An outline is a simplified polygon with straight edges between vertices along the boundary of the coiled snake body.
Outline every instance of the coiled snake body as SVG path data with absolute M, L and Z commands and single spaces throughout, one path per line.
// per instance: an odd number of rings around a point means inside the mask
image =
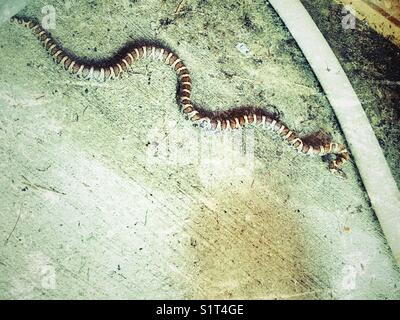
M 273 115 L 261 109 L 251 108 L 234 109 L 224 112 L 210 112 L 195 106 L 191 98 L 192 83 L 188 69 L 175 53 L 165 47 L 156 45 L 141 45 L 130 49 L 115 62 L 110 62 L 102 65 L 93 63 L 83 63 L 63 50 L 40 24 L 29 18 L 14 17 L 10 20 L 29 28 L 38 39 L 57 64 L 61 65 L 64 69 L 80 78 L 101 81 L 117 78 L 131 67 L 136 60 L 147 58 L 163 62 L 171 66 L 178 76 L 177 100 L 183 114 L 193 123 L 210 130 L 218 130 L 235 129 L 251 125 L 259 126 L 270 129 L 285 140 L 293 147 L 303 154 L 321 156 L 333 153 L 336 157 L 328 163 L 330 171 L 335 173 L 340 171 L 339 166 L 349 159 L 349 154 L 344 145 L 334 142 L 311 144 L 301 138 Z

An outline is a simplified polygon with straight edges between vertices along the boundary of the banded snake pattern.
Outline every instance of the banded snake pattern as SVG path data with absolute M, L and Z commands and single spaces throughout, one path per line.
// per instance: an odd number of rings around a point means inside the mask
M 329 162 L 329 170 L 334 173 L 341 173 L 339 166 L 349 160 L 349 153 L 343 144 L 332 142 L 326 142 L 314 144 L 308 143 L 295 132 L 291 130 L 274 115 L 261 109 L 255 108 L 247 108 L 233 109 L 223 112 L 212 112 L 196 107 L 191 98 L 192 82 L 188 69 L 180 58 L 168 48 L 158 45 L 140 45 L 132 48 L 123 54 L 119 60 L 101 65 L 87 63 L 85 64 L 63 50 L 43 27 L 37 22 L 29 18 L 15 16 L 11 18 L 11 22 L 16 22 L 30 29 L 57 64 L 69 72 L 80 78 L 101 81 L 118 78 L 132 66 L 137 60 L 146 58 L 160 61 L 169 65 L 177 73 L 178 81 L 177 100 L 183 114 L 193 123 L 210 130 L 219 130 L 236 129 L 250 125 L 267 128 L 274 132 L 299 152 L 304 154 L 321 156 L 331 154 L 335 155 L 334 159 Z

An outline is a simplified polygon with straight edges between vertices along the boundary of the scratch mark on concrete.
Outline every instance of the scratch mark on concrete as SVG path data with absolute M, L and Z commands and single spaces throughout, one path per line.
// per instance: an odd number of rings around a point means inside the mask
M 18 216 L 13 228 L 5 241 L 4 246 L 7 245 L 8 242 L 11 236 L 15 230 L 20 219 L 22 211 L 22 206 L 23 204 L 21 203 L 19 210 Z
M 146 210 L 144 222 L 144 226 L 148 225 L 147 224 L 147 222 L 148 210 Z
M 67 194 L 61 191 L 56 190 L 55 188 L 50 186 L 51 187 L 44 186 L 34 183 L 33 183 L 26 178 L 25 176 L 21 175 L 21 176 L 25 181 L 23 182 L 24 184 L 33 188 L 37 190 L 40 189 L 47 191 L 50 191 L 58 194 L 65 195 Z

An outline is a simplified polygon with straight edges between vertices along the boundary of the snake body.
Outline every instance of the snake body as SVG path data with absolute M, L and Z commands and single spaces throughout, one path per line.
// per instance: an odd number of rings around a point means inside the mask
M 178 78 L 177 100 L 183 114 L 193 123 L 210 130 L 219 130 L 236 129 L 250 125 L 263 127 L 271 130 L 284 139 L 290 145 L 298 151 L 304 154 L 321 156 L 329 154 L 335 155 L 334 159 L 330 161 L 329 168 L 331 172 L 339 172 L 339 166 L 349 159 L 349 154 L 343 144 L 332 142 L 309 143 L 289 128 L 275 116 L 261 109 L 251 108 L 232 109 L 224 112 L 211 112 L 195 106 L 191 99 L 192 83 L 188 69 L 178 56 L 166 47 L 158 45 L 140 45 L 128 50 L 115 61 L 102 64 L 90 63 L 85 64 L 79 59 L 74 57 L 63 50 L 43 27 L 37 22 L 29 18 L 19 17 L 14 17 L 10 19 L 30 29 L 57 64 L 78 77 L 84 79 L 91 79 L 99 81 L 105 81 L 118 78 L 130 68 L 137 60 L 146 58 L 156 60 L 167 64 L 174 70 Z

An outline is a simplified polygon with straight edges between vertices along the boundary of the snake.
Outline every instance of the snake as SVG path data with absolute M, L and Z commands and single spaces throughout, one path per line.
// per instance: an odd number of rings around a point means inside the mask
M 224 111 L 210 111 L 197 106 L 192 100 L 192 80 L 188 69 L 182 60 L 170 49 L 165 45 L 147 43 L 139 44 L 129 48 L 123 52 L 104 62 L 97 63 L 92 61 L 84 61 L 61 48 L 47 30 L 40 25 L 35 19 L 24 17 L 14 16 L 10 20 L 31 30 L 48 53 L 53 58 L 54 62 L 70 73 L 82 79 L 98 81 L 102 82 L 118 78 L 132 67 L 137 60 L 148 59 L 168 64 L 176 74 L 178 81 L 176 98 L 182 114 L 195 125 L 211 131 L 217 131 L 232 130 L 252 126 L 268 129 L 280 137 L 300 153 L 311 156 L 321 156 L 331 155 L 335 156 L 329 162 L 328 168 L 333 173 L 344 173 L 339 167 L 350 158 L 349 153 L 344 144 L 328 141 L 309 142 L 306 138 L 299 136 L 296 132 L 291 130 L 274 114 L 261 108 L 251 107 L 234 108 Z

